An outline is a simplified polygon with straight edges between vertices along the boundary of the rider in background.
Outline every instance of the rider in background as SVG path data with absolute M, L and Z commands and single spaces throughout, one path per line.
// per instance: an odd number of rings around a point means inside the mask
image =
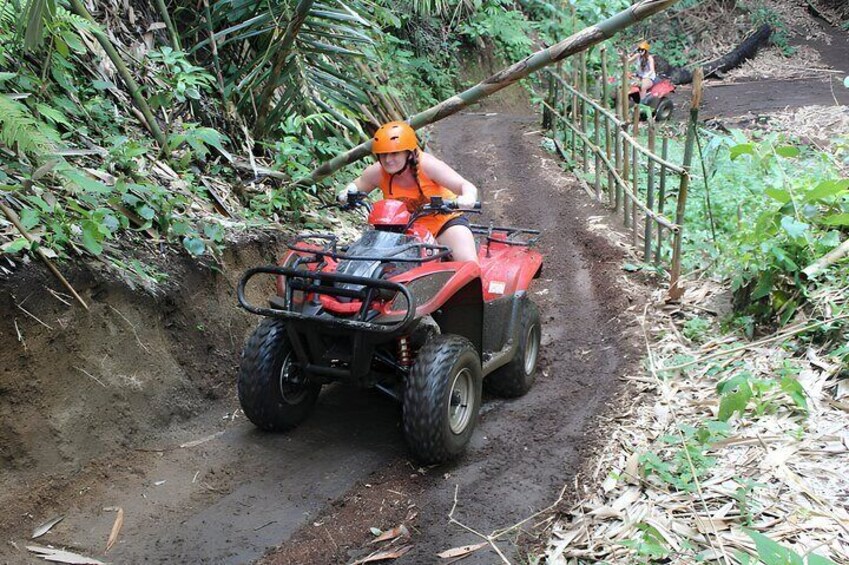
M 653 56 L 649 54 L 650 44 L 646 41 L 642 41 L 638 45 L 635 53 L 628 58 L 628 62 L 635 62 L 635 74 L 640 80 L 640 100 L 644 99 L 647 92 L 657 80 L 657 75 L 655 67 L 655 60 Z
M 430 202 L 430 197 L 437 196 L 454 201 L 461 207 L 472 208 L 477 202 L 478 192 L 476 187 L 445 163 L 432 155 L 420 150 L 414 130 L 407 122 L 396 121 L 384 124 L 376 132 L 373 139 L 372 150 L 378 161 L 365 169 L 361 175 L 338 194 L 340 202 L 346 202 L 348 193 L 357 191 L 369 193 L 379 187 L 384 197 L 403 201 L 411 214 Z M 460 212 L 450 214 L 425 215 L 416 220 L 416 224 L 423 226 L 435 237 L 438 243 L 451 249 L 453 260 L 479 262 L 468 218 Z

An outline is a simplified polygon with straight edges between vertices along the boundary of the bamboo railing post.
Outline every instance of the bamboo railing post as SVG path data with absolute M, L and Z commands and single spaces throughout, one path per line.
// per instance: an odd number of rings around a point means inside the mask
M 600 123 L 599 112 L 595 109 L 593 109 L 593 116 L 594 134 L 593 139 L 595 146 L 594 157 L 595 155 L 594 166 L 595 175 L 594 176 L 596 197 L 600 202 L 602 199 L 601 177 L 600 140 Z
M 649 158 L 647 162 L 647 172 L 646 205 L 649 210 L 654 210 L 655 163 L 653 158 Z M 647 263 L 651 260 L 652 250 L 653 221 L 647 212 L 644 219 L 645 223 L 644 230 L 644 259 Z M 653 116 L 650 116 L 648 124 L 648 148 L 651 153 L 654 153 L 656 144 L 656 124 Z
M 548 85 L 546 97 L 548 103 L 552 106 L 556 108 L 555 93 L 555 80 L 552 74 L 548 74 Z M 551 130 L 553 119 L 551 110 L 549 110 L 547 106 L 544 105 L 542 115 L 542 122 L 541 126 L 543 130 Z
M 606 45 L 602 45 L 600 49 L 601 66 L 602 76 L 602 104 L 606 109 L 609 104 L 608 96 L 609 96 L 608 72 L 607 65 L 607 50 Z
M 603 44 L 600 50 L 602 73 L 602 106 L 606 108 L 609 107 L 609 84 L 607 64 L 607 46 Z M 612 161 L 610 122 L 608 117 L 604 115 L 603 119 L 604 123 L 605 143 L 605 153 L 608 161 Z M 612 171 L 608 170 L 607 186 L 609 203 L 612 207 L 616 199 L 615 194 L 614 181 Z
M 628 64 L 627 55 L 622 54 L 620 61 L 622 66 L 620 79 L 619 92 L 617 97 L 619 104 L 621 118 L 623 122 L 627 123 L 629 119 L 628 106 L 628 92 L 629 88 L 628 79 Z
M 669 297 L 673 300 L 678 300 L 684 292 L 680 282 L 683 227 L 689 181 L 689 171 L 693 156 L 693 151 L 698 123 L 698 116 L 702 93 L 703 72 L 700 67 L 695 70 L 693 78 L 693 90 L 683 163 L 684 172 L 681 176 L 676 212 L 676 224 L 679 228 L 675 233 L 673 245 L 673 253 Z
M 577 146 L 578 137 L 576 131 L 572 129 L 571 157 L 572 161 L 572 165 L 574 168 L 577 158 Z M 572 122 L 576 126 L 578 125 L 577 114 L 577 103 L 579 99 L 576 94 L 573 93 L 571 102 L 570 111 Z M 577 62 L 573 60 L 572 67 L 572 85 L 577 89 L 579 89 L 579 68 Z
M 632 136 L 635 142 L 632 146 L 632 160 L 631 164 L 632 174 L 632 185 L 633 199 L 631 202 L 631 226 L 634 246 L 636 247 L 637 243 L 638 218 L 636 201 L 639 197 L 639 152 L 636 145 L 639 141 L 639 135 L 641 112 L 639 104 L 635 104 L 633 111 L 632 124 Z
M 665 164 L 660 168 L 660 182 L 659 186 L 657 210 L 659 215 L 663 215 L 665 206 L 667 169 Z M 661 260 L 663 231 L 664 227 L 658 223 L 657 240 L 657 245 L 655 255 L 655 263 L 659 264 Z M 662 156 L 664 163 L 668 158 L 668 138 L 664 136 L 662 140 Z
M 587 110 L 585 101 L 582 98 L 580 103 L 581 107 L 581 129 L 587 138 L 588 129 Z M 587 157 L 588 147 L 586 141 L 582 145 L 581 157 L 582 159 L 582 169 L 585 176 L 589 170 L 588 166 L 589 162 Z
M 615 164 L 616 172 L 620 178 L 624 178 L 624 166 L 622 156 L 622 143 L 620 134 L 621 130 L 618 126 L 615 126 L 614 144 Z M 618 214 L 622 205 L 623 193 L 621 186 L 616 182 L 615 192 L 614 209 L 615 214 Z

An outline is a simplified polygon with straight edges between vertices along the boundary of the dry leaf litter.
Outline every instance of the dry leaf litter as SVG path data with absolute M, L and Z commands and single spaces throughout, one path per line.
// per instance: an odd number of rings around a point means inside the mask
M 653 527 L 669 550 L 669 563 L 695 563 L 697 557 L 737 564 L 736 552 L 755 555 L 755 545 L 742 527 L 759 532 L 802 555 L 813 550 L 837 563 L 849 563 L 849 379 L 840 377 L 840 366 L 813 347 L 791 361 L 799 367 L 798 378 L 807 398 L 807 416 L 778 388 L 768 390 L 762 400 L 769 409 L 761 416 L 753 416 L 750 406 L 744 415 L 730 418 L 731 433 L 708 450 L 706 455 L 716 458 L 716 464 L 699 474 L 698 488 L 682 492 L 648 471 L 644 457 L 649 452 L 669 462 L 682 443 L 675 441 L 683 424 L 695 427 L 717 418 L 719 399 L 715 388 L 720 379 L 747 370 L 754 378 L 775 379 L 790 354 L 775 340 L 725 356 L 717 351 L 740 344 L 733 336 L 711 341 L 699 347 L 687 341 L 672 323 L 685 312 L 700 311 L 724 290 L 714 283 L 704 282 L 687 290 L 679 307 L 663 306 L 659 293 L 654 308 L 643 315 L 650 371 L 627 378 L 634 388 L 633 397 L 647 397 L 613 420 L 609 439 L 594 470 L 578 488 L 581 499 L 553 528 L 546 554 L 548 564 L 572 565 L 597 562 L 630 564 L 636 562 L 635 551 L 621 543 L 641 539 L 642 528 Z M 846 307 L 848 289 L 829 290 L 812 297 L 822 318 L 832 317 L 836 306 Z M 697 359 L 715 355 L 710 363 L 695 363 L 671 374 L 661 369 L 679 364 L 683 356 Z M 742 506 L 740 488 L 751 485 Z M 732 371 L 718 377 L 711 373 L 718 368 Z

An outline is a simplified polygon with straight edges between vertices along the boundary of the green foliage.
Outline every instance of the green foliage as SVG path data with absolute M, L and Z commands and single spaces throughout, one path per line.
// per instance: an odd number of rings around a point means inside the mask
M 831 155 L 796 145 L 775 133 L 751 140 L 738 131 L 728 136 L 712 134 L 702 152 L 708 177 L 709 193 L 705 188 L 701 167 L 696 167 L 688 201 L 685 261 L 688 269 L 704 268 L 708 264 L 716 273 L 730 277 L 738 310 L 759 322 L 787 323 L 808 298 L 812 282 L 801 272 L 805 267 L 840 244 L 849 231 L 849 179 L 842 178 Z
M 697 428 L 682 424 L 679 428 L 681 433 L 663 437 L 663 442 L 673 447 L 671 453 L 662 454 L 647 452 L 640 456 L 640 463 L 645 474 L 652 477 L 680 491 L 695 492 L 695 482 L 707 473 L 715 464 L 716 460 L 706 454 L 713 444 L 728 436 L 730 429 L 727 424 L 721 421 L 708 421 Z
M 708 319 L 700 317 L 695 317 L 685 321 L 683 328 L 683 333 L 686 338 L 698 343 L 706 340 L 709 331 L 711 327 L 711 323 Z
M 799 370 L 787 361 L 780 372 L 781 380 L 754 378 L 748 371 L 743 371 L 729 378 L 718 383 L 716 389 L 720 397 L 719 413 L 717 417 L 721 421 L 726 421 L 736 414 L 744 416 L 751 403 L 751 411 L 753 416 L 758 417 L 776 412 L 778 408 L 789 400 L 792 407 L 803 414 L 807 414 L 807 398 L 803 388 L 796 378 Z
M 749 9 L 749 17 L 753 27 L 758 27 L 764 24 L 769 24 L 773 29 L 770 41 L 780 49 L 784 55 L 789 57 L 795 53 L 796 48 L 790 45 L 788 28 L 779 14 L 760 0 L 754 0 L 746 3 Z
M 0 143 L 16 150 L 21 154 L 36 159 L 53 152 L 54 143 L 59 138 L 58 134 L 47 125 L 36 119 L 24 105 L 12 99 L 6 94 L 0 93 Z
M 750 529 L 744 529 L 745 533 L 752 539 L 756 546 L 757 556 L 757 561 L 753 562 L 746 556 L 741 556 L 741 562 L 745 565 L 756 565 L 756 563 L 763 563 L 763 565 L 837 565 L 829 559 L 812 552 L 804 557 L 774 541 L 762 534 Z
M 531 53 L 533 42 L 529 36 L 532 28 L 531 24 L 526 18 L 522 12 L 514 8 L 511 0 L 486 0 L 478 11 L 466 22 L 460 27 L 460 32 L 471 40 L 482 38 L 491 40 L 500 56 L 506 61 L 513 62 L 520 60 Z
M 181 51 L 177 51 L 167 46 L 163 46 L 158 49 L 149 51 L 146 56 L 149 63 L 146 67 L 152 74 L 155 83 L 159 86 L 148 97 L 148 101 L 152 108 L 166 108 L 170 109 L 175 100 L 180 103 L 184 103 L 188 100 L 200 100 L 202 93 L 210 92 L 214 83 L 213 76 L 203 68 L 190 63 L 185 53 Z
M 664 560 L 668 557 L 671 551 L 661 533 L 655 527 L 641 521 L 635 525 L 640 532 L 639 538 L 637 539 L 620 542 L 623 546 L 633 549 L 641 563 L 649 563 Z

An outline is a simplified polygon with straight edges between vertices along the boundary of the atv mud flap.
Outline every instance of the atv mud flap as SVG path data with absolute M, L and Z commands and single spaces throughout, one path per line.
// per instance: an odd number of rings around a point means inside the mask
M 281 318 L 288 321 L 287 332 L 298 361 L 306 372 L 323 380 L 336 380 L 366 384 L 374 384 L 368 381 L 376 346 L 392 341 L 409 330 L 415 319 L 416 308 L 412 293 L 403 285 L 385 280 L 332 273 L 326 273 L 275 266 L 266 266 L 249 269 L 238 283 L 237 294 L 239 304 L 248 311 L 263 316 Z M 271 307 L 260 307 L 249 302 L 245 296 L 246 284 L 259 273 L 286 277 L 285 296 L 270 299 Z M 294 292 L 317 295 L 323 294 L 360 300 L 363 304 L 358 313 L 345 317 L 326 314 L 313 300 L 296 306 Z M 370 321 L 375 315 L 369 306 L 381 290 L 402 294 L 406 299 L 406 310 L 401 318 L 393 317 L 393 322 L 381 323 Z M 360 289 L 341 288 L 332 286 L 337 283 L 358 285 Z

